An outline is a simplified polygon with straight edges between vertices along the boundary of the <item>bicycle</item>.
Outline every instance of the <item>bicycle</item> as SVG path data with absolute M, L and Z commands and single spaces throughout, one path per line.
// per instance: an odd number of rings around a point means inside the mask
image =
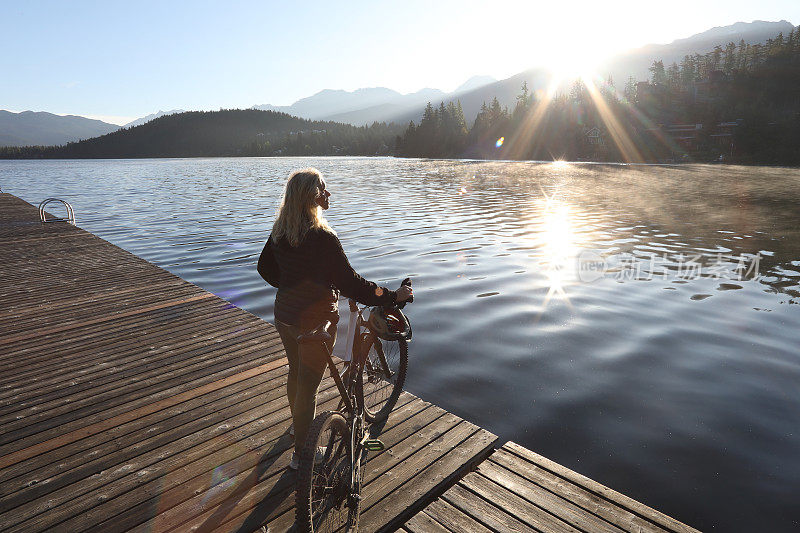
M 388 307 L 372 307 L 368 320 L 363 317 L 366 306 L 360 308 L 350 299 L 350 309 L 357 314 L 351 359 L 340 375 L 332 356 L 332 349 L 328 348 L 330 322 L 326 321 L 307 333 L 298 336 L 298 343 L 321 342 L 327 351 L 327 365 L 341 396 L 337 410 L 320 413 L 312 423 L 299 460 L 296 499 L 296 522 L 300 531 L 311 533 L 340 530 L 356 532 L 358 528 L 363 477 L 363 468 L 367 452 L 384 450 L 383 443 L 367 434 L 366 423 L 380 423 L 386 419 L 399 398 L 405 379 L 408 361 L 407 343 L 411 338 L 411 325 L 401 310 L 410 300 Z M 402 284 L 411 285 L 410 279 L 405 279 Z

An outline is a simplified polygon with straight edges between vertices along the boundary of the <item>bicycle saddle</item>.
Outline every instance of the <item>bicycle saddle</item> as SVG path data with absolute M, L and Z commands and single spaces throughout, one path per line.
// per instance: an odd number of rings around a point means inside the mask
M 316 342 L 326 342 L 331 340 L 331 336 L 327 331 L 331 324 L 331 321 L 325 321 L 310 331 L 300 335 L 297 338 L 297 342 L 301 344 Z

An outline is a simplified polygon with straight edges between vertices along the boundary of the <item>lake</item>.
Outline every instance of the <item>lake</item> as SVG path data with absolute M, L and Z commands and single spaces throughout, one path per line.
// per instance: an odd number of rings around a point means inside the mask
M 800 527 L 800 180 L 799 169 L 705 165 L 649 166 L 363 158 L 217 158 L 209 159 L 34 161 L 0 161 L 0 188 L 35 204 L 52 195 L 72 203 L 79 226 L 272 322 L 274 291 L 258 275 L 254 266 L 269 233 L 284 182 L 292 170 L 312 165 L 322 170 L 332 197 L 326 216 L 337 231 L 354 268 L 365 277 L 395 288 L 406 275 L 414 280 L 415 302 L 406 309 L 415 329 L 406 388 L 418 396 L 539 453 L 704 531 L 789 531 Z

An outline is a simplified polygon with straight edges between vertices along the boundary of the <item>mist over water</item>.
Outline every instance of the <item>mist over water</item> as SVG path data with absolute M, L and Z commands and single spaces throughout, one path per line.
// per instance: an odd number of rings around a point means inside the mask
M 286 177 L 295 169 L 314 165 L 322 171 L 332 195 L 328 216 L 357 272 L 393 288 L 407 275 L 414 280 L 415 302 L 407 310 L 415 330 L 406 389 L 499 435 L 502 443 L 510 439 L 700 529 L 727 531 L 787 531 L 800 527 L 800 348 L 800 169 L 696 165 L 681 167 L 412 160 L 372 158 L 289 158 L 77 161 L 0 161 L 0 188 L 35 204 L 52 195 L 72 202 L 78 225 L 272 322 L 274 293 L 254 269 L 269 231 Z

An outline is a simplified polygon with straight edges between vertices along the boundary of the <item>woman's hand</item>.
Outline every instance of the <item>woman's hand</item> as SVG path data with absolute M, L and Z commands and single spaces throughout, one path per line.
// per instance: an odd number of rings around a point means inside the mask
M 397 296 L 396 301 L 399 303 L 407 300 L 413 296 L 413 291 L 411 287 L 406 285 L 402 285 L 397 291 Z

